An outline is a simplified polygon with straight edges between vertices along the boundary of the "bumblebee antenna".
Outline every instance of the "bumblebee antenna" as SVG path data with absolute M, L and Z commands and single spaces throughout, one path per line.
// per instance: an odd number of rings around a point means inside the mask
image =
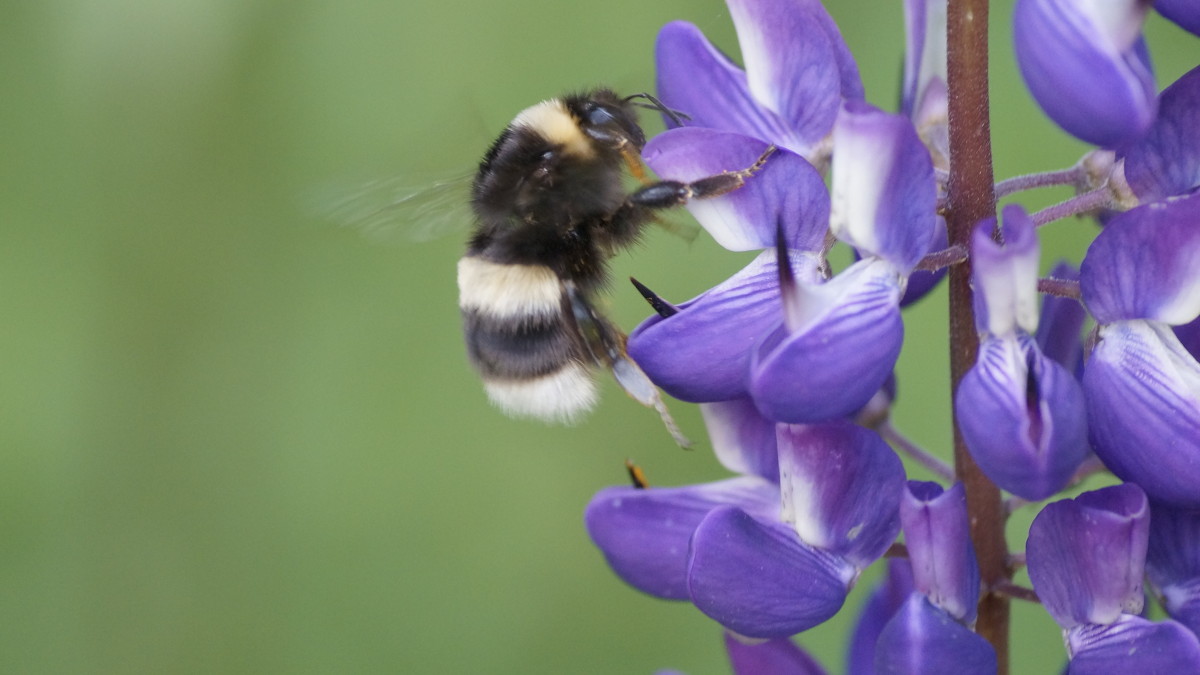
M 691 120 L 691 117 L 685 113 L 669 108 L 658 99 L 649 93 L 642 92 L 631 95 L 622 100 L 627 102 L 633 99 L 638 98 L 646 99 L 650 103 L 635 103 L 634 105 L 647 109 L 656 110 L 667 116 L 675 125 L 680 127 L 684 126 L 684 120 Z

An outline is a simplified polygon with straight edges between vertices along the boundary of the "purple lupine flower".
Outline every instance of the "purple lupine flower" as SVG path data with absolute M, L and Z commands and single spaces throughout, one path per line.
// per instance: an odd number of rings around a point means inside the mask
M 1193 0 L 1155 0 L 1154 7 L 1158 12 L 1184 29 L 1196 35 L 1200 35 L 1200 5 Z
M 808 423 L 847 416 L 862 408 L 889 377 L 904 339 L 899 304 L 908 274 L 928 250 L 935 233 L 936 190 L 929 156 L 908 119 L 885 113 L 858 101 L 846 103 L 834 129 L 835 154 L 832 169 L 832 206 L 830 228 L 837 237 L 853 246 L 863 258 L 824 284 L 786 278 L 782 281 L 783 321 L 751 351 L 749 392 L 764 416 L 781 422 Z
M 1017 0 L 1013 18 L 1015 51 L 1022 75 L 1031 93 L 1046 114 L 1065 131 L 1088 143 L 1110 148 L 1117 148 L 1139 137 L 1153 121 L 1156 110 L 1155 88 L 1152 67 L 1140 29 L 1151 4 L 1150 0 L 1111 0 L 1103 3 L 1080 0 Z
M 1134 669 L 1138 672 L 1194 673 L 1200 663 L 1200 639 L 1175 621 L 1151 622 L 1139 616 L 1144 602 L 1142 583 L 1150 524 L 1150 507 L 1143 490 L 1129 483 L 1086 493 L 1047 505 L 1032 523 L 1027 544 L 1027 561 L 1030 578 L 1046 610 L 1064 630 L 1070 661 L 1068 672 L 1077 675 L 1108 673 Z
M 1035 337 L 1039 348 L 1045 356 L 1057 362 L 1078 378 L 1082 375 L 1083 359 L 1083 347 L 1082 330 L 1087 318 L 1086 312 L 1078 300 L 1049 295 L 1043 298 L 1041 312 L 1038 322 L 1038 329 Z M 1079 281 L 1079 270 L 1067 262 L 1060 262 L 1051 269 L 1049 275 L 1052 279 Z
M 741 271 L 700 296 L 678 305 L 670 316 L 652 316 L 630 334 L 628 352 L 655 383 L 676 398 L 693 402 L 715 402 L 747 397 L 746 378 L 751 347 L 779 320 L 779 273 L 774 251 L 765 251 Z M 820 252 L 828 222 L 829 198 L 823 181 L 814 168 L 799 156 L 779 148 L 745 186 L 727 196 L 690 203 L 687 207 L 718 242 L 735 251 L 774 248 L 777 226 L 784 231 L 793 267 L 815 283 L 820 277 Z M 734 133 L 688 128 L 663 133 L 649 142 L 644 153 L 647 164 L 661 175 L 684 181 L 750 165 L 767 149 L 767 143 Z
M 1200 636 L 1200 510 L 1182 509 L 1152 502 L 1149 540 L 1146 561 L 1147 575 L 1164 608 L 1170 616 Z
M 875 675 L 874 665 L 877 642 L 885 626 L 904 604 L 914 589 L 912 567 L 904 558 L 888 558 L 884 577 L 863 605 L 848 645 L 846 658 L 848 675 Z
M 1191 70 L 1161 92 L 1158 99 L 1158 115 L 1144 136 L 1124 152 L 1124 179 L 1137 197 L 1144 203 L 1178 195 L 1185 195 L 1200 189 L 1200 66 Z
M 1099 325 L 1099 341 L 1086 364 L 1083 381 L 1091 441 L 1097 455 L 1116 476 L 1140 485 L 1152 498 L 1182 507 L 1200 508 L 1200 372 L 1200 363 L 1182 345 L 1170 326 L 1191 323 L 1200 313 L 1200 194 L 1140 206 L 1114 218 L 1090 246 L 1081 268 L 1081 287 L 1084 301 Z
M 710 43 L 695 25 L 681 21 L 669 23 L 660 31 L 656 47 L 657 91 L 664 104 L 689 115 L 689 125 L 738 132 L 788 149 L 820 165 L 829 150 L 823 147 L 843 99 L 863 99 L 862 80 L 838 29 L 818 0 L 727 0 L 741 47 L 745 72 L 733 64 Z
M 906 35 L 906 50 L 900 111 L 912 121 L 924 143 L 929 148 L 935 168 L 949 170 L 947 45 L 946 41 L 947 19 L 947 0 L 904 0 Z
M 734 675 L 825 675 L 825 671 L 817 661 L 787 638 L 778 638 L 764 641 L 758 640 L 745 640 L 727 631 L 724 635 L 724 641 Z
M 997 222 L 986 219 L 975 231 L 973 240 L 974 280 L 978 324 L 986 336 L 981 343 L 977 363 L 962 379 L 955 398 L 956 417 L 970 452 L 985 474 L 999 486 L 1028 501 L 1042 500 L 1063 488 L 1088 453 L 1083 391 L 1070 371 L 1044 355 L 1029 333 L 1037 328 L 1037 286 L 1038 243 L 1033 223 L 1019 205 L 1004 208 L 1003 247 L 990 238 Z
M 985 675 L 997 672 L 997 657 L 989 642 L 967 628 L 974 622 L 980 589 L 979 571 L 970 537 L 964 488 L 959 482 L 946 492 L 937 483 L 910 481 L 901 504 L 901 520 L 912 568 L 915 589 L 881 632 L 875 650 L 875 672 L 911 675 L 934 672 L 950 672 Z

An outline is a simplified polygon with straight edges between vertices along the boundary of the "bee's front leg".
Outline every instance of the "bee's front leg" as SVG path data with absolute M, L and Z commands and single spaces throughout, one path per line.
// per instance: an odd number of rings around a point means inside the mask
M 648 185 L 636 191 L 629 197 L 628 202 L 638 207 L 654 209 L 675 207 L 684 204 L 690 200 L 714 197 L 728 193 L 742 186 L 749 177 L 761 169 L 776 150 L 775 146 L 770 146 L 756 161 L 753 165 L 743 170 L 726 172 L 687 183 L 678 181 L 662 181 Z

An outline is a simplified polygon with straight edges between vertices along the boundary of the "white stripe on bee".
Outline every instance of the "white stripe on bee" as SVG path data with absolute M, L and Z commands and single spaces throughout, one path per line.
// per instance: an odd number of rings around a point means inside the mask
M 562 285 L 557 275 L 545 266 L 495 263 L 476 257 L 469 256 L 461 258 L 458 265 L 459 305 L 461 309 L 472 309 L 482 314 L 496 318 L 533 317 L 562 313 Z
M 596 404 L 598 395 L 595 379 L 587 367 L 579 363 L 572 363 L 555 372 L 535 379 L 511 381 L 484 381 L 485 389 L 492 403 L 510 416 L 535 418 L 548 422 L 573 423 Z
M 530 107 L 519 113 L 513 121 L 512 126 L 524 127 L 539 134 L 550 142 L 560 145 L 566 153 L 580 157 L 590 157 L 594 152 L 593 145 L 580 127 L 578 122 L 569 112 L 560 99 L 550 99 Z

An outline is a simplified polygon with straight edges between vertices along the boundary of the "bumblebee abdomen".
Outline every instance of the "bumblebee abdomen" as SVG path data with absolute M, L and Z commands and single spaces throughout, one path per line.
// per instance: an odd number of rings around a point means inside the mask
M 571 421 L 594 406 L 597 396 L 592 367 L 572 322 L 564 311 L 565 298 L 562 281 L 550 268 L 540 265 L 496 263 L 470 254 L 459 261 L 458 278 L 465 339 L 470 360 L 482 378 L 491 401 L 510 415 L 562 422 Z

